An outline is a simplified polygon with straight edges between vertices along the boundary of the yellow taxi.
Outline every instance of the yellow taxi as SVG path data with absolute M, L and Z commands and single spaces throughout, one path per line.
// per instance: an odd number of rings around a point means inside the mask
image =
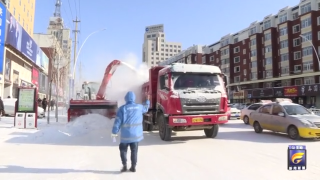
M 293 103 L 290 99 L 281 98 L 277 98 L 275 102 L 269 103 L 262 106 L 255 111 L 250 113 L 250 118 L 249 123 L 254 129 L 256 133 L 262 133 L 264 129 L 269 130 L 276 132 L 288 134 L 289 138 L 293 139 L 308 138 L 320 138 L 320 116 L 314 114 L 304 107 L 298 104 Z

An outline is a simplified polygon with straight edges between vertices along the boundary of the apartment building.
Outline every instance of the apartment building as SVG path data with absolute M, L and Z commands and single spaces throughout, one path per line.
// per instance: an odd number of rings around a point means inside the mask
M 163 24 L 159 24 L 157 25 L 147 26 L 145 29 L 143 48 L 143 62 L 147 64 L 149 67 L 153 67 L 157 65 L 159 63 L 171 57 L 176 55 L 177 53 L 181 52 L 181 43 L 175 42 L 170 42 L 166 41 L 164 30 L 164 26 Z
M 223 72 L 229 76 L 229 96 L 232 102 L 254 102 L 260 99 L 271 99 L 281 97 L 292 98 L 293 101 L 304 105 L 316 105 L 320 106 L 320 74 L 318 53 L 320 52 L 320 1 L 316 0 L 300 0 L 298 6 L 281 8 L 276 15 L 268 15 L 261 21 L 257 21 L 252 23 L 246 28 L 234 34 L 229 34 L 221 38 L 219 41 L 204 47 L 203 61 L 197 63 L 204 63 L 219 66 Z M 167 63 L 172 61 L 173 58 L 167 61 Z
M 7 8 L 13 15 L 19 23 L 32 38 L 33 34 L 34 25 L 35 5 L 35 0 L 5 0 L 5 5 L 6 3 Z

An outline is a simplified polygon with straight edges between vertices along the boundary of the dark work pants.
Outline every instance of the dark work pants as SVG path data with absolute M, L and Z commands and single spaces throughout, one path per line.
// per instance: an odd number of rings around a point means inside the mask
M 128 146 L 130 146 L 131 154 L 131 164 L 134 168 L 136 166 L 137 162 L 138 145 L 138 142 L 134 142 L 136 143 L 120 143 L 119 147 L 121 159 L 122 161 L 122 163 L 125 167 L 127 164 L 127 154 Z

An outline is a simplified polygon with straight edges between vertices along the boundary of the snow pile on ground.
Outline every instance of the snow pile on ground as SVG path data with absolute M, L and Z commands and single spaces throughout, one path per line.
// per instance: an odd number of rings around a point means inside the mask
M 111 120 L 101 115 L 97 114 L 87 114 L 89 115 L 84 115 L 80 117 L 69 123 L 62 126 L 49 126 L 41 128 L 41 126 L 37 132 L 27 135 L 21 136 L 16 139 L 15 143 L 28 143 L 51 144 L 65 144 L 65 145 L 77 143 L 88 144 L 96 143 L 98 144 L 106 140 L 99 141 L 98 139 L 103 139 L 106 137 L 110 138 L 106 142 L 111 142 L 111 137 L 110 137 L 113 124 L 114 120 Z
M 90 134 L 100 132 L 111 133 L 111 131 L 113 124 L 114 120 L 111 120 L 101 115 L 97 114 L 90 114 L 79 117 L 72 122 L 67 124 L 65 128 L 65 133 L 66 133 L 70 136 L 76 136 Z

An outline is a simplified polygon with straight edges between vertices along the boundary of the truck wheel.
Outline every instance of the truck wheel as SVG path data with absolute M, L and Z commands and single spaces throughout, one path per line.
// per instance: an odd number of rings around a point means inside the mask
M 219 126 L 220 125 L 216 124 L 210 129 L 204 129 L 205 134 L 207 138 L 215 138 L 217 135 L 219 130 Z
M 159 128 L 159 134 L 161 139 L 165 141 L 169 141 L 171 140 L 172 130 L 168 125 L 166 119 L 163 114 L 159 114 L 158 118 Z

